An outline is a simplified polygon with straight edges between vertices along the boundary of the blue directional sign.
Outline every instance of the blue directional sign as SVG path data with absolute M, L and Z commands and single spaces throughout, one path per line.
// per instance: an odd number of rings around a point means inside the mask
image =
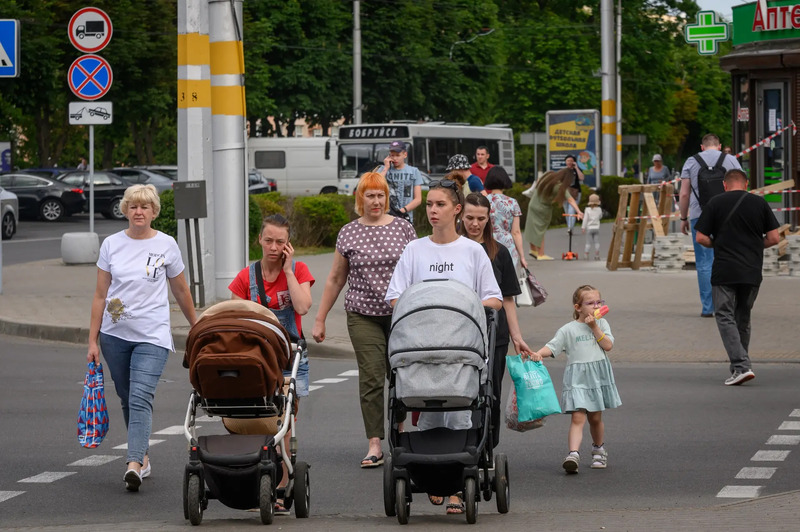
M 101 57 L 93 54 L 86 54 L 75 60 L 70 67 L 68 73 L 68 81 L 70 88 L 75 95 L 84 100 L 92 101 L 100 98 L 106 94 L 110 88 L 113 80 L 113 74 L 109 63 Z
M 18 77 L 20 72 L 19 63 L 20 26 L 18 20 L 5 19 L 0 21 L 0 77 Z

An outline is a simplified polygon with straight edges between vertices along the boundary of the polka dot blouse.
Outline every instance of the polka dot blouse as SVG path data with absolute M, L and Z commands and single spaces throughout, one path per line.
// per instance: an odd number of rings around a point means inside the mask
M 415 239 L 416 235 L 412 225 L 403 219 L 394 218 L 391 223 L 380 226 L 367 226 L 357 220 L 349 223 L 340 230 L 335 248 L 349 262 L 348 287 L 345 296 L 345 310 L 369 316 L 384 316 L 392 314 L 392 307 L 385 302 L 384 298 L 395 267 L 407 243 Z

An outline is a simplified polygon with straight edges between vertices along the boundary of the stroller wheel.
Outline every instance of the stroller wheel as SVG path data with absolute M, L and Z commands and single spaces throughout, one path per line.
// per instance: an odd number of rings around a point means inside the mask
M 408 522 L 410 511 L 410 502 L 407 497 L 406 493 L 407 485 L 405 479 L 400 478 L 396 480 L 395 487 L 396 509 L 396 513 L 399 524 L 407 524 Z
M 503 514 L 509 512 L 510 496 L 510 490 L 507 458 L 505 454 L 497 454 L 495 462 L 495 469 L 494 488 L 497 494 L 496 504 L 499 513 Z
M 383 468 L 383 487 L 384 509 L 387 517 L 392 517 L 396 516 L 395 501 L 395 484 L 392 475 L 392 459 L 390 454 L 385 454 Z
M 308 518 L 310 506 L 310 486 L 309 467 L 307 463 L 298 460 L 295 466 L 295 481 L 293 490 L 293 494 L 295 501 L 295 513 L 297 518 Z
M 203 515 L 203 502 L 204 490 L 201 484 L 201 480 L 198 475 L 190 474 L 186 483 L 186 489 L 184 493 L 185 503 L 185 509 L 187 510 L 188 518 L 191 524 L 196 526 L 201 524 Z
M 274 514 L 274 507 L 272 477 L 268 474 L 260 476 L 259 502 L 260 516 L 263 524 L 268 525 L 273 522 Z
M 477 487 L 475 478 L 470 477 L 466 479 L 463 495 L 463 499 L 465 506 L 465 512 L 468 525 L 476 523 L 477 513 Z

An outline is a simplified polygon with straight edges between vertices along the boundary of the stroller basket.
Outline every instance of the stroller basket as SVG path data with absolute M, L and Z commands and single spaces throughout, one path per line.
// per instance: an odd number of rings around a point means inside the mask
M 437 280 L 418 283 L 408 288 L 399 299 L 394 309 L 388 347 L 390 364 L 395 374 L 396 398 L 409 408 L 467 408 L 478 398 L 480 385 L 486 382 L 487 331 L 485 310 L 475 292 L 462 283 L 452 280 Z

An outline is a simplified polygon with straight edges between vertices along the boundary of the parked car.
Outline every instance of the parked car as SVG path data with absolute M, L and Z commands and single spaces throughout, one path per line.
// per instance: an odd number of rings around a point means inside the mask
M 51 168 L 33 168 L 21 169 L 16 173 L 25 173 L 45 177 L 56 179 L 60 175 L 64 173 L 77 170 L 77 168 L 65 168 L 53 167 Z
M 115 174 L 120 176 L 132 184 L 151 184 L 155 186 L 159 194 L 165 190 L 171 190 L 174 181 L 164 174 L 150 170 L 141 168 L 123 167 L 118 167 L 111 170 Z
M 269 179 L 265 177 L 256 169 L 251 169 L 248 174 L 248 194 L 260 194 L 275 191 L 277 191 L 277 183 L 275 179 Z
M 131 184 L 123 178 L 109 171 L 95 171 L 94 176 L 94 192 L 95 212 L 100 212 L 105 217 L 111 219 L 124 220 L 125 216 L 120 209 L 120 203 L 125 191 Z M 89 196 L 89 172 L 83 171 L 75 171 L 58 176 L 58 180 L 71 186 L 84 189 L 87 200 Z M 89 206 L 87 201 L 84 212 L 88 212 Z
M 19 214 L 34 218 L 38 217 L 48 222 L 55 222 L 66 216 L 82 212 L 86 203 L 86 198 L 82 186 L 72 186 L 52 178 L 21 172 L 0 175 L 0 185 L 17 195 L 19 206 Z
M 145 166 L 138 166 L 134 168 L 143 168 L 147 170 L 154 171 L 165 175 L 171 179 L 176 181 L 178 178 L 178 169 L 177 165 L 149 165 Z
M 6 190 L 0 185 L 0 214 L 2 222 L 0 226 L 2 233 L 2 240 L 6 240 L 11 239 L 16 232 L 18 221 L 18 215 L 19 211 L 18 204 L 18 198 L 14 193 Z

